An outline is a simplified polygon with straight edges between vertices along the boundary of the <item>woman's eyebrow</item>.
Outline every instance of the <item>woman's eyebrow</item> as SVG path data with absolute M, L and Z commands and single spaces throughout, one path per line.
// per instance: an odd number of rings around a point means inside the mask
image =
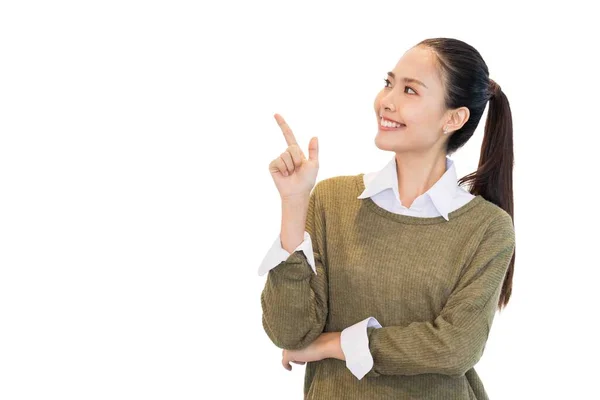
M 426 88 L 428 88 L 424 83 L 419 80 L 412 78 L 405 78 L 407 77 L 403 78 L 403 81 L 407 83 L 416 83 L 421 85 Z M 387 72 L 387 75 L 392 77 L 392 78 L 396 79 L 395 74 L 392 72 Z

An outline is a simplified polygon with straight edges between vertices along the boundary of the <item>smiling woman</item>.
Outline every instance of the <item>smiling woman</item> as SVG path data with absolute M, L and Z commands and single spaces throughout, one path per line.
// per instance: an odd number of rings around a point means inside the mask
M 304 399 L 489 399 L 474 366 L 482 355 L 496 311 L 506 305 L 510 299 L 515 250 L 512 181 L 513 148 L 511 111 L 506 96 L 489 77 L 488 69 L 479 52 L 465 42 L 448 38 L 426 39 L 404 53 L 387 77 L 373 104 L 378 128 L 374 143 L 381 150 L 394 152 L 394 158 L 380 171 L 367 174 L 336 176 L 315 183 L 318 169 L 318 142 L 311 139 L 308 160 L 302 153 L 290 128 L 280 115 L 275 115 L 289 147 L 268 166 L 282 199 L 282 230 L 259 269 L 259 275 L 269 273 L 261 297 L 263 328 L 273 343 L 283 349 L 283 366 L 291 371 L 291 363 L 306 364 Z M 448 156 L 464 145 L 474 132 L 489 100 L 490 107 L 477 171 L 457 181 L 455 168 Z

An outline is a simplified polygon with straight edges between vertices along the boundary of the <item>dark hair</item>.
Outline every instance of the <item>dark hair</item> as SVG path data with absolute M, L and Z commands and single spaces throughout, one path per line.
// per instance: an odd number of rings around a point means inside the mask
M 512 217 L 514 227 L 512 170 L 514 162 L 512 117 L 508 99 L 497 83 L 490 79 L 488 68 L 480 54 L 475 48 L 460 40 L 449 38 L 430 38 L 422 41 L 415 46 L 425 46 L 431 49 L 436 55 L 443 85 L 445 89 L 445 106 L 450 109 L 466 106 L 470 113 L 468 121 L 458 130 L 452 133 L 447 143 L 446 152 L 451 154 L 464 145 L 473 134 L 489 100 L 489 105 L 478 167 L 476 171 L 459 179 L 458 185 L 468 185 L 470 194 L 481 196 L 505 210 Z M 507 304 L 511 296 L 515 254 L 513 254 L 503 283 L 498 305 L 500 311 Z

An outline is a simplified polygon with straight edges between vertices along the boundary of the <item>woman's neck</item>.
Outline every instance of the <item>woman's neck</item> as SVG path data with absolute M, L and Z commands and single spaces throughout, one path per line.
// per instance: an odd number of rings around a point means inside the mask
M 443 175 L 446 171 L 446 155 L 442 154 L 404 153 L 397 154 L 395 158 L 396 160 L 396 169 L 398 180 L 398 190 L 401 202 L 406 207 L 410 207 L 416 198 L 429 190 Z

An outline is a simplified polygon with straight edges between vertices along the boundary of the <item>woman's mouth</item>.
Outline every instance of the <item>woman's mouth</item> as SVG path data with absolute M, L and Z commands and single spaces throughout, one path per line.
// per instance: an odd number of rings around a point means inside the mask
M 383 118 L 380 118 L 378 125 L 380 130 L 389 131 L 400 130 L 406 127 L 406 125 L 404 124 L 394 122 L 387 120 Z

